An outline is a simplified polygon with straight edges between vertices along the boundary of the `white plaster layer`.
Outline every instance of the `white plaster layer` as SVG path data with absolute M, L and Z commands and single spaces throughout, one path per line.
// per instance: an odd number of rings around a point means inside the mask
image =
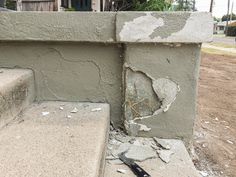
M 155 29 L 164 25 L 164 22 L 162 18 L 157 18 L 151 15 L 151 13 L 147 13 L 145 14 L 147 15 L 136 18 L 132 21 L 128 22 L 125 22 L 125 24 L 120 33 L 119 32 L 120 40 L 123 41 L 123 40 L 130 41 L 137 41 L 135 42 L 142 41 L 146 41 L 151 40 L 150 36 L 154 31 Z
M 190 17 L 186 21 L 184 27 L 180 30 L 176 32 L 168 34 L 168 37 L 163 37 L 162 34 L 157 34 L 153 37 L 149 37 L 154 34 L 153 32 L 160 27 L 166 27 L 166 33 L 170 33 L 168 31 L 171 25 L 169 24 L 161 18 L 153 17 L 154 14 L 162 15 L 162 13 L 158 14 L 159 13 L 152 13 L 152 16 L 150 13 L 145 16 L 138 17 L 131 21 L 125 23 L 121 30 L 117 30 L 117 41 L 126 42 L 154 42 L 167 43 L 165 42 L 172 43 L 194 43 L 211 42 L 213 38 L 213 21 L 212 17 L 210 13 L 202 12 L 194 12 L 190 14 Z M 118 21 L 126 21 L 127 15 L 123 13 L 118 14 Z M 185 19 L 176 17 L 176 22 L 180 21 Z M 165 16 L 167 19 L 170 14 L 166 13 Z M 139 14 L 137 12 L 137 17 Z M 185 14 L 188 15 L 188 13 Z

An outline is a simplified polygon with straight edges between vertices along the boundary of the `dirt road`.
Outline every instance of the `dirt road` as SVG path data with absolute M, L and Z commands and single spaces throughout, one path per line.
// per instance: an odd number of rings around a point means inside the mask
M 208 176 L 236 177 L 236 56 L 228 56 L 209 54 L 203 53 L 201 64 L 198 97 L 198 118 L 195 127 L 194 143 L 196 154 L 199 156 L 199 160 L 195 159 L 195 164 L 200 170 L 205 171 Z

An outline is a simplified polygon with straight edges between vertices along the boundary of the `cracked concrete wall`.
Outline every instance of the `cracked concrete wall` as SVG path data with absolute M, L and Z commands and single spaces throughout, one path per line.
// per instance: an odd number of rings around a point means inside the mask
M 115 125 L 118 126 L 122 124 L 121 119 L 121 104 L 122 100 L 121 96 L 122 82 L 122 65 L 123 61 L 122 54 L 122 47 L 117 44 L 112 45 L 98 44 L 74 43 L 65 43 L 61 44 L 57 43 L 26 43 L 16 42 L 18 43 L 9 42 L 7 43 L 0 43 L 0 67 L 7 67 L 11 68 L 15 67 L 20 68 L 29 68 L 33 70 L 35 74 L 37 100 L 54 100 L 77 101 L 102 102 L 108 102 L 111 106 L 111 118 Z
M 15 13 L 0 13 L 0 67 L 16 67 L 32 69 L 35 73 L 37 100 L 59 100 L 74 101 L 107 102 L 111 104 L 111 118 L 115 126 L 123 125 L 122 114 L 122 101 L 124 106 L 125 126 L 130 134 L 144 136 L 154 136 L 168 138 L 183 138 L 187 140 L 191 139 L 196 106 L 196 93 L 199 62 L 200 43 L 212 41 L 213 31 L 213 21 L 210 13 L 170 12 L 134 12 L 84 13 L 77 12 L 65 13 L 53 13 L 17 12 Z M 125 52 L 123 46 L 127 46 Z
M 196 44 L 169 45 L 157 44 L 146 44 L 145 46 L 140 44 L 127 44 L 126 48 L 124 70 L 125 99 L 124 101 L 125 123 L 128 133 L 135 136 L 154 136 L 166 138 L 182 138 L 187 141 L 192 137 L 193 127 L 196 111 L 196 94 L 199 64 L 200 45 Z

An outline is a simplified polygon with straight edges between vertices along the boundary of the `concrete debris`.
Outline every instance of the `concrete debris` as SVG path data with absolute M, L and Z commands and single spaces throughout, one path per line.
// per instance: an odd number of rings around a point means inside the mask
M 124 174 L 126 174 L 126 170 L 124 169 L 117 169 L 117 172 Z
M 71 112 L 72 113 L 77 113 L 78 111 L 79 110 L 75 107 Z
M 101 111 L 103 109 L 99 108 L 95 108 L 90 111 L 94 112 Z
M 73 117 L 70 115 L 65 116 L 68 118 L 69 118 Z
M 147 146 L 140 146 L 132 144 L 127 143 L 123 143 L 118 147 L 119 148 L 115 150 L 111 153 L 115 156 L 119 156 L 117 155 L 123 152 L 127 151 L 127 153 L 125 155 L 126 157 L 134 160 L 137 161 L 141 162 L 148 159 L 156 158 L 157 156 L 157 154 L 155 152 L 151 147 Z
M 45 116 L 50 114 L 50 112 L 42 112 L 42 116 Z
M 162 150 L 164 149 L 160 150 L 157 151 L 160 158 L 163 162 L 168 163 L 170 162 L 171 156 L 175 153 L 173 151 L 169 150 Z
M 110 159 L 109 162 L 110 164 L 117 165 L 122 165 L 124 163 L 119 159 Z
M 60 105 L 59 110 L 63 110 L 65 109 L 61 106 Z
M 199 172 L 202 177 L 207 177 L 208 175 L 208 173 L 204 171 L 201 171 Z
M 171 148 L 170 144 L 165 141 L 165 140 L 154 137 L 153 139 L 154 139 L 158 146 L 159 146 L 167 150 L 170 150 Z
M 231 140 L 227 140 L 228 143 L 233 145 L 234 144 Z

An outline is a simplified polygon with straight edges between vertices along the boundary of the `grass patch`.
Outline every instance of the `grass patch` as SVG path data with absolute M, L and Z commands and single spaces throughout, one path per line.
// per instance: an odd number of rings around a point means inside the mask
M 236 54 L 235 53 L 227 52 L 223 51 L 210 48 L 202 48 L 202 52 L 209 53 L 209 54 L 224 55 L 232 56 L 236 56 Z
M 234 45 L 227 44 L 221 43 L 211 43 L 210 45 L 218 47 L 229 48 L 235 48 L 236 50 L 236 44 Z

